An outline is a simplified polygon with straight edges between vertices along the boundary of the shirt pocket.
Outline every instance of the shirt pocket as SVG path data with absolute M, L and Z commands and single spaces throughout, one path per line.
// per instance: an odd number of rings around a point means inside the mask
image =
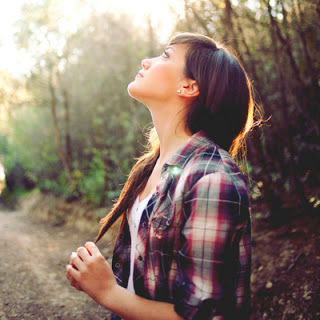
M 168 236 L 168 231 L 169 233 L 172 226 L 174 218 L 174 207 L 170 205 L 168 207 L 163 210 L 157 212 L 154 216 L 151 221 L 151 224 L 150 235 L 152 239 L 156 239 L 160 240 Z

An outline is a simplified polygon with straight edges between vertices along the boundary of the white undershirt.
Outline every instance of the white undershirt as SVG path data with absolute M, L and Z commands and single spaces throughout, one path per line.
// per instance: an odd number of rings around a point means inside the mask
M 131 292 L 135 293 L 133 282 L 133 277 L 134 263 L 135 255 L 137 240 L 137 236 L 141 218 L 142 214 L 150 199 L 152 195 L 152 193 L 139 203 L 139 194 L 138 196 L 135 201 L 135 202 L 130 211 L 128 211 L 128 215 L 127 215 L 130 232 L 131 238 L 131 251 L 130 268 L 130 272 L 129 276 L 127 289 Z

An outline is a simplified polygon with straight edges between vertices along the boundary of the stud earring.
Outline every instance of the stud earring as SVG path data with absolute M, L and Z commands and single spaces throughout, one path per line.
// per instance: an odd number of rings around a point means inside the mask
M 177 92 L 179 95 L 181 93 L 181 89 L 178 89 Z

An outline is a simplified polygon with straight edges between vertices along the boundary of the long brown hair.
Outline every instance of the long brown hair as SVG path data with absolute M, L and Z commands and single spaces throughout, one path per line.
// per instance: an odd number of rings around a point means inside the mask
M 188 108 L 185 121 L 186 128 L 193 133 L 202 130 L 223 149 L 228 150 L 230 154 L 239 164 L 245 155 L 245 138 L 253 123 L 254 104 L 251 89 L 251 84 L 245 71 L 233 53 L 225 47 L 218 44 L 210 38 L 202 35 L 191 33 L 180 33 L 171 38 L 168 45 L 182 44 L 187 46 L 185 72 L 186 77 L 196 81 L 199 88 L 199 95 Z M 95 241 L 97 242 L 105 233 L 132 205 L 137 196 L 141 193 L 146 184 L 160 153 L 159 141 L 154 128 L 149 132 L 149 145 L 145 154 L 140 157 L 132 169 L 117 201 L 107 216 L 101 220 L 101 229 Z

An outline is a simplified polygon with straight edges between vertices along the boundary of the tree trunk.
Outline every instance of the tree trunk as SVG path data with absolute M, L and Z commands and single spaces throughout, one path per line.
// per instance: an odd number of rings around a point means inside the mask
M 276 35 L 278 35 L 277 29 L 274 24 L 271 24 L 270 28 L 272 48 L 274 52 L 275 57 L 274 61 L 275 63 L 279 86 L 281 103 L 282 121 L 285 131 L 289 155 L 289 181 L 291 185 L 291 189 L 295 191 L 299 199 L 303 209 L 305 210 L 309 208 L 309 204 L 306 197 L 303 186 L 298 177 L 297 166 L 294 158 L 295 150 L 292 141 L 291 131 L 292 132 L 290 121 L 290 117 L 288 113 L 289 105 L 286 93 L 284 74 L 281 64 L 281 56 L 278 48 L 277 43 Z M 270 19 L 274 19 L 273 18 L 270 11 L 269 13 Z
M 68 95 L 65 89 L 62 89 L 62 93 L 64 100 L 63 107 L 64 105 L 64 113 L 65 133 L 65 145 L 66 159 L 69 166 L 72 161 L 72 147 L 70 131 L 70 111 L 69 100 Z
M 248 151 L 250 151 L 251 157 L 251 161 L 255 167 L 261 168 L 262 173 L 259 177 L 258 181 L 262 181 L 262 187 L 263 201 L 266 205 L 268 209 L 266 213 L 267 215 L 273 213 L 273 206 L 279 203 L 280 199 L 279 194 L 276 189 L 273 185 L 270 173 L 272 170 L 272 161 L 269 156 L 265 153 L 263 149 L 262 143 L 259 133 L 255 131 L 250 134 L 250 135 L 247 141 L 248 147 Z
M 300 4 L 298 0 L 295 0 L 295 4 L 293 8 L 293 15 L 296 21 L 296 30 L 299 36 L 302 46 L 305 58 L 308 71 L 307 75 L 311 76 L 311 80 L 312 84 L 317 82 L 317 77 L 313 65 L 312 60 L 307 44 L 304 29 L 303 30 L 304 15 L 300 7 Z
M 52 69 L 51 74 L 49 80 L 49 86 L 51 97 L 51 112 L 53 123 L 55 138 L 55 142 L 58 154 L 61 161 L 63 165 L 64 170 L 66 174 L 68 182 L 71 183 L 71 176 L 70 171 L 71 173 L 70 167 L 68 161 L 63 152 L 62 149 L 60 141 L 60 134 L 57 121 L 56 110 L 56 99 L 55 90 L 53 82 L 54 69 L 53 71 Z
M 232 10 L 231 1 L 229 0 L 225 0 L 225 8 L 224 13 L 225 11 L 224 21 L 226 26 L 228 37 L 230 38 L 233 49 L 236 51 L 242 64 L 243 64 L 242 57 L 243 56 L 239 55 L 240 53 L 239 47 L 236 35 L 234 31 L 232 17 L 233 13 Z
M 248 58 L 247 61 L 248 61 L 247 65 L 243 65 L 249 74 L 251 79 L 253 78 L 256 83 L 259 83 L 259 81 L 255 65 L 255 62 L 253 56 L 251 55 L 249 47 L 245 38 L 245 35 L 241 25 L 241 23 L 239 23 L 239 18 L 233 10 L 232 12 L 235 17 L 237 23 L 236 28 L 241 36 L 241 39 L 246 51 L 246 54 Z
M 207 26 L 207 25 L 204 20 L 199 14 L 192 4 L 191 4 L 186 0 L 185 1 L 185 8 L 189 8 L 191 9 L 193 13 L 195 18 L 203 29 L 204 29 L 205 33 L 207 36 L 211 36 L 211 34 Z
M 275 36 L 276 34 L 276 36 L 282 45 L 283 47 L 284 52 L 285 52 L 289 59 L 290 64 L 293 71 L 293 75 L 291 76 L 294 76 L 299 86 L 303 88 L 304 84 L 301 78 L 299 69 L 293 56 L 293 52 L 288 34 L 285 35 L 287 36 L 283 36 L 277 21 L 273 16 L 272 13 L 272 8 L 270 4 L 270 0 L 267 0 L 266 3 L 268 11 L 269 17 L 274 35 Z

